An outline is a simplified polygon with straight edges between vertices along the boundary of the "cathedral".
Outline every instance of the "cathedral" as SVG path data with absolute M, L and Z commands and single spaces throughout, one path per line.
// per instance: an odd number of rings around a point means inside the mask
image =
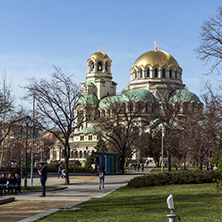
M 153 107 L 155 98 L 159 100 L 158 95 L 172 91 L 170 101 L 181 104 L 181 113 L 189 112 L 191 114 L 202 111 L 202 103 L 196 95 L 185 88 L 185 85 L 182 80 L 182 69 L 174 57 L 167 52 L 157 49 L 157 44 L 155 40 L 155 45 L 154 50 L 146 52 L 138 57 L 130 69 L 130 73 L 129 84 L 121 95 L 116 95 L 116 89 L 117 83 L 113 79 L 111 69 L 112 61 L 107 54 L 99 50 L 91 55 L 87 61 L 87 70 L 86 79 L 82 84 L 82 95 L 79 99 L 75 108 L 75 112 L 82 116 L 86 116 L 87 120 L 83 123 L 81 127 L 75 130 L 70 137 L 70 143 L 71 149 L 70 160 L 78 160 L 82 162 L 92 153 L 95 151 L 95 147 L 99 139 L 98 135 L 95 132 L 94 127 L 99 118 L 104 117 L 111 117 L 112 111 L 107 101 L 108 99 L 126 102 L 124 98 L 127 94 L 136 95 L 132 105 L 143 104 L 144 109 L 140 117 L 152 116 L 153 112 L 155 112 Z M 50 152 L 50 161 L 63 161 L 64 158 L 61 144 L 57 144 Z M 143 122 L 145 118 L 140 118 L 142 131 L 147 132 L 150 126 Z M 140 158 L 135 155 L 135 159 Z M 176 96 L 180 93 L 180 97 Z

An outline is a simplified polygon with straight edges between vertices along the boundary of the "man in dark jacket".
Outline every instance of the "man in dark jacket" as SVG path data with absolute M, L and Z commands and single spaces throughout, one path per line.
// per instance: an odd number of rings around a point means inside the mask
M 7 178 L 6 180 L 5 174 L 2 174 L 0 180 L 0 192 L 1 196 L 4 190 L 5 193 L 6 188 Z
M 14 179 L 15 194 L 20 193 L 21 195 L 21 179 L 17 173 L 16 172 Z
M 47 167 L 43 165 L 45 164 L 42 162 L 40 164 L 41 169 L 38 169 L 38 172 L 40 176 L 40 179 L 43 190 L 42 195 L 39 196 L 44 197 L 46 196 L 46 190 L 45 185 L 47 178 Z

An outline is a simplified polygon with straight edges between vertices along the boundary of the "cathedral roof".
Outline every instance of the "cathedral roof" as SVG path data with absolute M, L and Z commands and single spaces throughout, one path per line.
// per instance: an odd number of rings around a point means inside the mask
M 137 59 L 134 63 L 132 67 L 137 67 L 142 66 L 144 67 L 148 65 L 152 66 L 157 65 L 161 66 L 165 65 L 169 67 L 172 66 L 176 67 L 180 67 L 178 63 L 174 57 L 168 53 L 164 51 L 159 50 L 155 49 L 157 50 L 153 50 L 146 52 L 137 58 Z
M 89 94 L 91 95 L 82 95 L 77 102 L 76 105 L 82 104 L 87 105 L 85 104 L 92 105 L 97 105 L 99 101 L 97 97 L 93 94 Z
M 93 60 L 101 59 L 105 60 L 106 59 L 110 60 L 110 59 L 107 54 L 103 53 L 105 52 L 100 51 L 100 46 L 98 52 L 93 53 L 90 57 L 89 59 L 95 59 Z
M 142 102 L 148 102 L 152 103 L 154 102 L 154 98 L 151 92 L 146 89 L 142 88 L 136 88 L 125 91 L 122 95 L 112 96 L 106 97 L 100 100 L 99 107 L 99 109 L 106 109 L 111 108 L 112 105 L 116 103 L 127 103 L 131 101 L 136 103 L 137 102 L 141 101 Z
M 195 102 L 199 104 L 200 103 L 201 103 L 200 99 L 198 98 L 196 94 L 193 93 L 186 89 L 176 89 L 172 94 L 170 100 L 170 102 L 174 103 L 178 102 L 179 103 L 188 102 L 190 103 Z

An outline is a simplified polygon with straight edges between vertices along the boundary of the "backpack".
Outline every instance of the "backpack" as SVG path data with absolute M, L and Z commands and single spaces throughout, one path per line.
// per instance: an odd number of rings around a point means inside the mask
M 99 176 L 101 179 L 104 175 L 104 173 L 103 172 L 99 172 Z

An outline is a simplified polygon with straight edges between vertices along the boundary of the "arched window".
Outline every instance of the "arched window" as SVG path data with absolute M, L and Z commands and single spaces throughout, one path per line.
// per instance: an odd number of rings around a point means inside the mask
M 82 158 L 82 151 L 80 151 L 79 154 L 79 158 Z
M 98 71 L 102 71 L 102 62 L 98 62 L 97 67 Z
M 74 158 L 78 158 L 78 151 L 75 151 L 75 155 Z
M 98 109 L 96 114 L 97 118 L 100 118 L 100 111 Z
M 137 73 L 135 69 L 135 80 L 137 77 Z
M 140 71 L 140 78 L 143 78 L 142 69 Z
M 106 61 L 105 68 L 106 73 L 108 70 L 108 65 Z
M 84 158 L 88 157 L 87 156 L 87 152 L 85 150 L 84 152 Z
M 108 108 L 107 113 L 108 117 L 110 117 L 110 110 Z
M 158 70 L 159 69 L 155 68 L 155 77 L 158 77 Z
M 105 110 L 102 110 L 102 117 L 105 117 Z
M 150 77 L 150 69 L 148 67 L 147 72 L 147 77 Z
M 88 138 L 88 140 L 92 140 L 92 135 L 89 135 Z
M 175 72 L 175 77 L 177 80 L 177 69 Z
M 74 154 L 72 150 L 70 156 L 71 158 L 75 157 L 72 155 Z
M 62 158 L 66 157 L 65 156 L 65 150 L 62 150 Z
M 172 78 L 172 70 L 170 69 L 169 73 L 169 77 Z
M 94 71 L 94 63 L 92 63 L 91 66 L 91 71 Z
M 162 77 L 165 78 L 166 77 L 165 74 L 165 69 L 163 67 L 162 72 Z

